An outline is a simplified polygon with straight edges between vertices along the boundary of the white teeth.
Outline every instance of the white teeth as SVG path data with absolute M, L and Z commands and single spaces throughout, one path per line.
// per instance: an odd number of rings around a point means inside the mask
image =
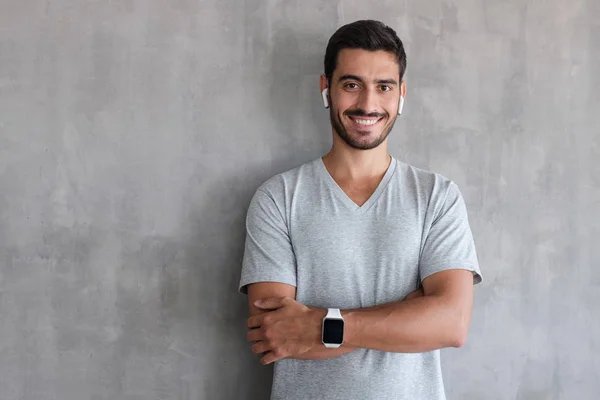
M 354 119 L 354 121 L 362 125 L 372 125 L 378 122 L 378 120 L 368 120 Z

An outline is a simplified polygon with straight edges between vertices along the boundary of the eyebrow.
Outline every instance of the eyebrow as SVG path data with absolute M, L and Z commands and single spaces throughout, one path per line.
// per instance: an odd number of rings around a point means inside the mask
M 360 82 L 364 82 L 364 80 L 360 77 L 355 75 L 349 74 L 344 74 L 346 75 L 342 75 L 339 79 L 339 81 L 350 80 L 355 80 Z M 374 83 L 383 84 L 398 85 L 397 81 L 393 79 L 378 79 L 374 81 L 376 82 Z

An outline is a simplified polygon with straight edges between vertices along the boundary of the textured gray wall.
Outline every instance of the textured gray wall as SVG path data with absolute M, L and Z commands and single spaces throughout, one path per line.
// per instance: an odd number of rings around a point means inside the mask
M 331 142 L 327 113 L 322 109 L 317 85 L 327 38 L 343 23 L 365 18 L 381 19 L 395 28 L 405 42 L 409 61 L 406 112 L 391 134 L 390 152 L 407 162 L 442 173 L 458 182 L 467 201 L 485 281 L 478 289 L 469 343 L 463 348 L 443 351 L 445 379 L 449 399 L 593 399 L 600 394 L 600 4 L 598 0 L 497 1 L 473 0 L 385 1 L 375 5 L 365 1 L 243 1 L 203 0 L 150 1 L 0 0 L 0 399 L 259 399 L 268 396 L 271 369 L 260 366 L 245 341 L 246 302 L 236 291 L 243 248 L 245 211 L 253 191 L 266 178 L 326 153 Z

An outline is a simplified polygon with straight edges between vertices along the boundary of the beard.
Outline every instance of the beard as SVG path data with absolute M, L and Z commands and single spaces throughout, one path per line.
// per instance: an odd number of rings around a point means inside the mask
M 330 108 L 330 120 L 334 130 L 342 140 L 352 148 L 360 150 L 369 150 L 377 147 L 387 138 L 393 127 L 397 117 L 396 115 L 384 126 L 380 135 L 367 143 L 361 139 L 362 134 L 367 135 L 371 134 L 368 130 L 362 131 L 358 130 L 358 135 L 352 136 L 345 127 L 342 121 L 342 117 L 332 104 Z M 376 113 L 366 114 L 363 110 L 357 109 L 355 110 L 347 110 L 344 114 L 347 116 L 352 116 L 361 117 L 359 116 L 377 117 L 385 119 L 389 119 L 388 114 L 374 114 Z

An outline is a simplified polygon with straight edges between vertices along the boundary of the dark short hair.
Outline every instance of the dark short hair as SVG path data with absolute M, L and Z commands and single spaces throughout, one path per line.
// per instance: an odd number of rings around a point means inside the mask
M 327 46 L 324 61 L 324 68 L 327 79 L 330 82 L 337 63 L 338 54 L 343 48 L 360 49 L 371 51 L 383 50 L 393 54 L 399 66 L 400 81 L 403 77 L 406 69 L 406 55 L 403 44 L 394 30 L 380 21 L 368 20 L 359 20 L 343 26 L 338 29 L 332 36 L 329 41 Z

